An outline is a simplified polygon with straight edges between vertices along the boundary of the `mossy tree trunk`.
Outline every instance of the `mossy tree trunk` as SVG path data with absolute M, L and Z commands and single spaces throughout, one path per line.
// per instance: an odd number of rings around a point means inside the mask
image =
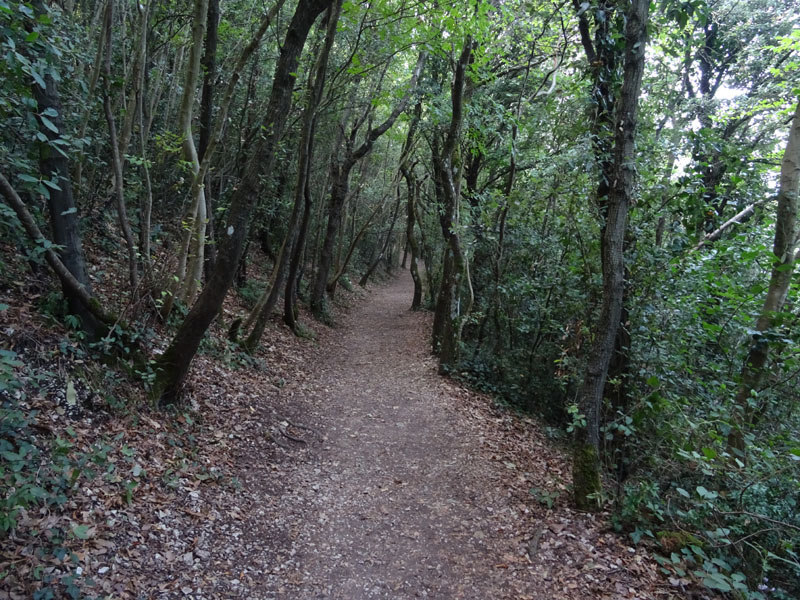
M 439 222 L 446 245 L 443 274 L 434 317 L 434 349 L 439 354 L 439 370 L 443 371 L 457 363 L 460 338 L 460 323 L 469 310 L 469 305 L 463 311 L 458 303 L 462 277 L 466 274 L 467 284 L 470 290 L 470 302 L 472 297 L 467 265 L 458 231 L 461 168 L 457 165 L 457 148 L 464 117 L 464 106 L 467 83 L 466 78 L 467 69 L 472 59 L 476 45 L 471 36 L 467 36 L 457 62 L 451 89 L 451 119 L 440 149 L 435 142 L 432 147 L 433 153 L 433 167 L 437 200 L 439 204 Z
M 587 368 L 579 395 L 579 410 L 585 419 L 585 426 L 577 428 L 573 459 L 573 481 L 576 507 L 586 510 L 597 509 L 601 484 L 600 436 L 603 393 L 623 311 L 624 285 L 624 244 L 626 235 L 628 211 L 632 199 L 635 174 L 635 140 L 640 91 L 643 72 L 649 0 L 632 0 L 623 18 L 616 6 L 608 4 L 603 18 L 596 18 L 598 36 L 594 45 L 590 39 L 586 14 L 582 13 L 580 18 L 581 38 L 590 63 L 596 69 L 594 93 L 597 101 L 598 122 L 607 124 L 610 120 L 613 127 L 596 131 L 595 151 L 602 169 L 597 196 L 602 218 L 601 258 L 603 278 L 601 314 L 594 333 L 594 342 L 589 354 Z M 619 63 L 618 50 L 610 41 L 609 23 L 624 23 L 625 39 L 622 82 L 619 98 L 615 103 L 616 92 L 612 83 L 617 76 L 615 65 Z

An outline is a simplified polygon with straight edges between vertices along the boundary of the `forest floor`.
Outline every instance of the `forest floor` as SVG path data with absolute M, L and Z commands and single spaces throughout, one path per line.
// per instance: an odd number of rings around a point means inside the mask
M 86 594 L 119 598 L 382 599 L 653 599 L 686 597 L 682 581 L 664 579 L 651 556 L 611 531 L 606 514 L 586 515 L 569 509 L 569 462 L 534 420 L 497 407 L 491 400 L 439 375 L 429 349 L 430 313 L 409 311 L 411 278 L 407 272 L 358 299 L 349 293 L 353 306 L 337 315 L 337 328 L 318 327 L 315 343 L 296 338 L 281 325 L 273 328 L 258 361 L 239 365 L 234 354 L 207 351 L 196 360 L 187 394 L 191 406 L 168 417 L 145 409 L 128 412 L 47 410 L 48 394 L 29 400 L 40 408 L 39 429 L 51 432 L 68 426 L 77 446 L 89 449 L 107 439 L 105 459 L 127 476 L 80 481 L 61 514 L 50 510 L 22 512 L 19 527 L 0 554 L 0 598 L 23 598 L 42 586 L 43 572 L 53 581 L 68 573 L 83 575 Z M 81 533 L 68 538 L 73 561 L 36 559 L 34 548 L 48 526 Z M 5 317 L 24 319 L 23 307 Z

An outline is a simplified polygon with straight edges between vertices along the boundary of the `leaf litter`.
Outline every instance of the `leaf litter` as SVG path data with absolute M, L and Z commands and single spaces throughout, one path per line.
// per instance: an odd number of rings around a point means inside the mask
M 276 322 L 255 362 L 242 365 L 207 352 L 195 360 L 186 393 L 188 407 L 170 415 L 141 408 L 120 413 L 93 406 L 97 399 L 71 374 L 75 364 L 57 363 L 56 393 L 45 392 L 26 401 L 39 411 L 36 434 L 43 439 L 70 435 L 73 451 L 104 452 L 105 476 L 79 476 L 64 505 L 24 512 L 0 550 L 0 599 L 27 598 L 42 587 L 43 572 L 53 581 L 78 572 L 84 597 L 309 599 L 322 598 L 660 599 L 686 596 L 659 575 L 656 561 L 609 529 L 607 514 L 589 515 L 570 510 L 567 494 L 569 461 L 532 420 L 498 408 L 489 398 L 439 376 L 429 349 L 430 314 L 408 311 L 410 277 L 406 273 L 362 298 L 345 293 L 351 308 L 337 311 L 338 328 L 317 327 L 315 341 L 300 339 Z M 72 558 L 39 558 L 35 550 L 56 527 L 72 533 L 63 541 Z M 20 348 L 35 335 L 4 324 L 4 346 Z M 36 323 L 34 312 L 23 305 L 1 315 L 5 321 Z M 41 330 L 30 354 L 60 342 Z

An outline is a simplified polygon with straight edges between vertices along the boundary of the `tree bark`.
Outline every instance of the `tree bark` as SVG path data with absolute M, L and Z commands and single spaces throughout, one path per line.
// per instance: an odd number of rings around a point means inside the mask
M 389 247 L 398 215 L 401 201 L 401 193 L 398 185 L 396 202 L 392 214 L 392 219 L 383 244 L 377 258 L 370 265 L 359 281 L 359 285 L 365 288 L 374 271 L 387 252 L 387 248 Z M 348 253 L 348 260 L 350 255 Z
M 454 160 L 463 120 L 463 112 L 466 83 L 466 70 L 471 61 L 475 43 L 468 35 L 458 60 L 451 89 L 451 121 L 440 152 L 434 147 L 433 165 L 437 199 L 440 204 L 440 225 L 446 245 L 446 255 L 434 320 L 434 348 L 439 356 L 439 371 L 443 372 L 457 363 L 461 328 L 460 309 L 458 305 L 459 289 L 462 276 L 467 273 L 467 266 L 458 232 L 458 211 L 460 199 L 459 182 L 460 172 Z M 472 294 L 470 283 L 470 299 Z
M 598 508 L 597 494 L 601 491 L 600 472 L 600 418 L 604 387 L 619 328 L 623 307 L 624 281 L 624 247 L 628 210 L 632 198 L 635 175 L 635 140 L 639 99 L 643 72 L 649 4 L 649 0 L 632 0 L 626 15 L 625 46 L 622 87 L 613 128 L 614 154 L 609 160 L 612 166 L 612 177 L 599 185 L 598 195 L 604 219 L 602 230 L 601 254 L 603 277 L 603 297 L 600 318 L 595 331 L 594 342 L 589 354 L 587 368 L 579 395 L 579 409 L 586 419 L 586 427 L 578 427 L 573 458 L 573 481 L 576 506 L 584 511 Z M 608 186 L 607 201 L 599 194 Z
M 204 52 L 202 60 L 203 76 L 198 148 L 198 155 L 201 165 L 206 161 L 206 154 L 209 147 L 212 130 L 212 119 L 214 92 L 216 76 L 216 61 L 219 18 L 219 0 L 209 0 Z M 204 253 L 205 259 L 203 267 L 206 275 L 210 274 L 215 258 L 213 204 L 210 186 L 210 179 L 207 170 L 201 174 L 205 194 L 207 225 L 207 238 L 210 242 Z
M 375 216 L 378 215 L 383 207 L 380 205 L 374 209 L 372 213 L 368 215 L 358 232 L 353 232 L 353 236 L 346 253 L 344 259 L 333 277 L 329 282 L 327 287 L 327 291 L 331 297 L 334 297 L 335 292 L 338 282 L 347 270 L 348 266 L 356 248 L 363 237 L 366 233 Z
M 414 284 L 414 290 L 412 298 L 411 310 L 419 310 L 421 307 L 422 295 L 422 284 L 417 261 L 420 253 L 418 244 L 414 234 L 415 220 L 416 187 L 412 172 L 406 164 L 402 164 L 401 169 L 407 185 L 407 215 L 406 238 L 409 251 L 409 268 Z
M 126 203 L 124 195 L 123 160 L 117 136 L 116 126 L 111 104 L 111 66 L 112 42 L 113 2 L 109 1 L 106 12 L 104 27 L 104 32 L 106 52 L 103 73 L 103 104 L 105 116 L 109 132 L 109 140 L 114 182 L 114 193 L 119 223 L 126 244 L 128 255 L 129 280 L 131 288 L 131 297 L 136 301 L 139 293 L 139 284 L 137 252 L 133 234 L 128 217 Z M 129 108 L 135 113 L 135 105 Z
M 304 254 L 313 207 L 309 178 L 310 165 L 309 163 L 303 192 L 304 200 L 303 215 L 295 244 L 292 253 L 284 294 L 284 322 L 294 333 L 298 334 L 297 312 L 296 305 L 297 289 L 299 284 L 301 263 Z M 312 125 L 311 150 L 313 150 L 313 141 L 314 133 Z
M 59 189 L 49 189 L 48 204 L 54 243 L 60 247 L 60 260 L 75 280 L 92 296 L 92 292 L 82 248 L 77 209 L 74 198 L 69 169 L 69 162 L 66 156 L 54 142 L 60 139 L 64 126 L 62 118 L 62 110 L 56 81 L 47 73 L 44 77 L 45 85 L 44 89 L 34 82 L 32 89 L 40 116 L 45 114 L 56 130 L 52 130 L 40 120 L 40 130 L 47 138 L 49 143 L 41 143 L 39 150 L 39 165 L 42 176 L 54 181 Z M 65 279 L 61 277 L 62 287 L 71 313 L 79 317 L 81 321 L 81 327 L 89 339 L 96 339 L 103 329 L 97 317 L 88 307 L 87 303 L 77 294 L 75 286 L 65 284 Z
M 294 192 L 293 207 L 285 237 L 277 258 L 271 284 L 269 295 L 255 318 L 253 327 L 244 345 L 247 352 L 254 352 L 262 336 L 268 320 L 277 303 L 280 291 L 283 287 L 287 268 L 298 236 L 298 226 L 302 215 L 306 207 L 306 193 L 308 182 L 312 149 L 312 138 L 316 108 L 321 98 L 324 85 L 328 58 L 334 41 L 341 7 L 341 0 L 337 0 L 331 7 L 328 17 L 328 24 L 323 49 L 319 55 L 313 72 L 309 74 L 305 115 L 298 146 L 298 172 Z
M 243 250 L 252 213 L 260 198 L 260 180 L 262 173 L 271 173 L 274 167 L 277 143 L 283 132 L 291 106 L 297 66 L 310 29 L 319 14 L 331 4 L 330 0 L 300 0 L 290 23 L 275 70 L 272 89 L 264 121 L 264 132 L 247 162 L 242 181 L 232 197 L 225 225 L 221 230 L 217 260 L 209 280 L 167 349 L 157 361 L 158 374 L 153 389 L 153 395 L 163 404 L 177 401 L 192 360 L 208 327 L 219 311 L 233 280 Z
M 193 300 L 200 284 L 205 243 L 206 215 L 205 195 L 201 180 L 197 180 L 200 168 L 198 155 L 194 140 L 192 128 L 193 109 L 197 85 L 199 78 L 208 11 L 209 0 L 195 0 L 191 43 L 178 116 L 179 132 L 182 138 L 182 155 L 192 172 L 192 181 L 190 191 L 191 200 L 183 219 L 184 226 L 178 257 L 178 264 L 175 278 L 161 312 L 165 317 L 170 311 L 176 299 L 188 304 Z
M 82 312 L 89 314 L 91 322 L 95 324 L 90 339 L 95 339 L 102 330 L 101 323 L 110 327 L 117 323 L 113 315 L 104 311 L 96 298 L 92 295 L 90 286 L 79 280 L 62 259 L 65 255 L 59 256 L 39 229 L 34 219 L 17 193 L 4 176 L 0 173 L 0 191 L 21 222 L 29 238 L 37 245 L 42 245 L 45 249 L 44 255 L 47 262 L 60 281 L 65 295 L 71 303 L 80 303 Z M 83 326 L 87 321 L 82 321 Z

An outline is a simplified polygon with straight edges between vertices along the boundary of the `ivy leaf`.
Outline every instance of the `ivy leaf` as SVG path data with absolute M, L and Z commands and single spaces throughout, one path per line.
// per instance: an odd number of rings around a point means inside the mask
M 725 579 L 723 575 L 716 573 L 710 573 L 703 579 L 703 583 L 707 588 L 715 589 L 720 591 L 727 592 L 732 591 L 732 589 L 728 582 Z
M 37 85 L 39 85 L 42 89 L 46 88 L 46 85 L 43 79 L 40 74 L 35 71 L 36 70 L 31 69 L 29 72 L 30 76 L 33 78 Z
M 77 538 L 82 540 L 86 540 L 90 537 L 90 533 L 89 526 L 85 525 L 72 525 L 72 534 Z
M 59 131 L 55 124 L 46 117 L 44 115 L 40 115 L 40 118 L 43 125 L 48 129 L 54 132 L 55 133 L 59 133 Z
M 705 447 L 701 449 L 703 453 L 707 459 L 712 460 L 716 458 L 717 456 L 717 452 L 711 448 Z

